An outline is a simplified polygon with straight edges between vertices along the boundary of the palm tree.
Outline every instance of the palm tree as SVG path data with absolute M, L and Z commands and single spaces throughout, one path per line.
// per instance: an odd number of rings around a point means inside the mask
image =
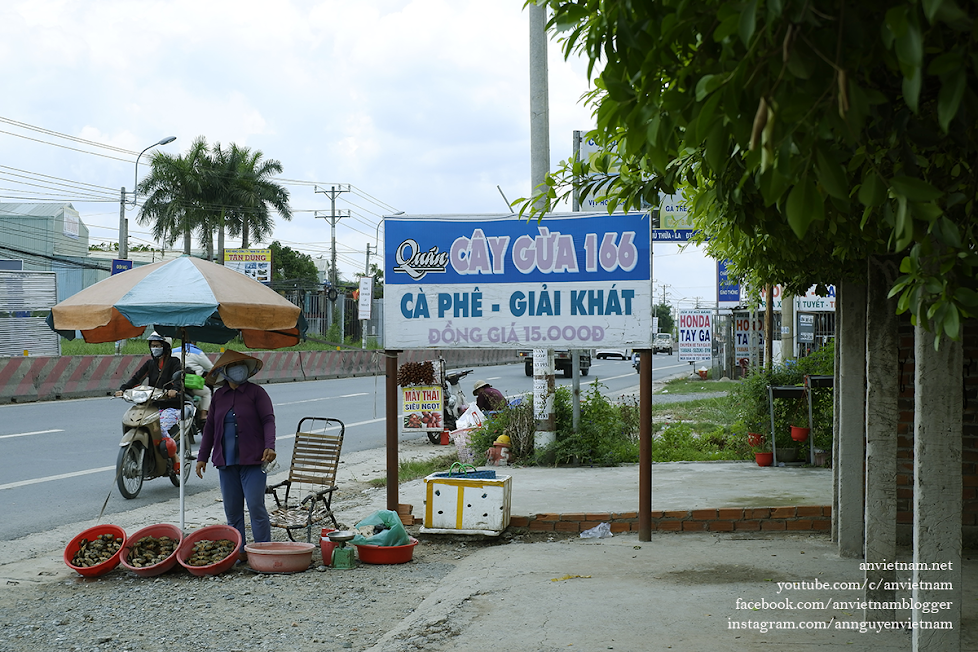
M 242 153 L 239 147 L 233 144 L 226 148 L 222 147 L 220 143 L 216 143 L 211 150 L 208 190 L 208 218 L 206 238 L 208 244 L 213 246 L 213 232 L 217 230 L 217 247 L 218 263 L 223 264 L 224 240 L 226 231 L 239 233 L 241 221 L 236 189 Z
M 186 155 L 172 155 L 162 152 L 153 153 L 150 172 L 138 185 L 138 190 L 145 198 L 137 219 L 141 225 L 152 224 L 153 237 L 171 245 L 181 233 L 184 238 L 184 253 L 190 255 L 191 233 L 201 226 L 205 209 L 203 205 L 205 197 L 205 172 L 210 166 L 207 144 L 203 137 L 199 137 L 192 144 Z
M 197 231 L 200 244 L 213 254 L 213 231 L 218 230 L 218 249 L 222 251 L 225 230 L 235 236 L 240 234 L 243 248 L 248 248 L 251 236 L 262 242 L 271 235 L 273 227 L 271 208 L 288 221 L 292 217 L 288 191 L 272 181 L 271 177 L 282 172 L 282 163 L 273 159 L 264 160 L 263 152 L 233 145 L 223 148 L 219 142 L 209 150 L 205 138 L 198 137 L 184 156 L 173 156 L 158 152 L 154 157 L 150 173 L 139 185 L 139 191 L 146 197 L 138 219 L 140 224 L 152 223 L 154 237 L 172 244 L 180 233 L 184 238 L 184 250 L 189 256 L 192 232 Z
M 259 242 L 266 240 L 272 233 L 273 223 L 270 209 L 274 209 L 284 220 L 291 220 L 292 214 L 289 204 L 289 193 L 283 186 L 271 181 L 271 177 L 281 173 L 283 168 L 280 162 L 274 159 L 264 159 L 263 153 L 259 150 L 252 151 L 247 148 L 237 148 L 238 173 L 234 185 L 234 195 L 238 230 L 234 231 L 241 234 L 242 248 L 248 248 L 252 236 Z

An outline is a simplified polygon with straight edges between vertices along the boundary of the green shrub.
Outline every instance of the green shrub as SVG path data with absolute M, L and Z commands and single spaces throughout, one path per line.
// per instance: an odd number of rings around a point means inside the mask
M 580 426 L 577 432 L 572 431 L 572 413 L 564 424 L 558 416 L 557 440 L 549 452 L 553 454 L 555 463 L 577 463 L 589 465 L 611 466 L 626 462 L 638 461 L 638 429 L 632 429 L 635 423 L 622 418 L 621 406 L 611 403 L 600 391 L 600 382 L 590 385 L 581 402 Z
M 746 377 L 731 393 L 727 398 L 736 409 L 737 421 L 732 429 L 746 437 L 747 431 L 763 434 L 769 444 L 771 437 L 771 422 L 767 385 L 782 386 L 803 385 L 805 375 L 832 375 L 834 368 L 834 340 L 807 357 L 774 367 L 771 371 L 760 370 Z M 774 404 L 774 418 L 776 442 L 779 447 L 797 447 L 806 449 L 813 443 L 818 448 L 831 449 L 833 404 L 831 391 L 815 390 L 812 415 L 813 431 L 807 443 L 800 445 L 790 439 L 789 425 L 807 425 L 808 419 L 807 397 L 799 400 L 777 399 Z

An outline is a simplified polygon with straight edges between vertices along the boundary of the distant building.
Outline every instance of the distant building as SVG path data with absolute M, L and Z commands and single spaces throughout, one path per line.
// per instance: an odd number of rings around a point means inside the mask
M 80 218 L 78 211 L 69 203 L 0 203 L 0 259 L 22 261 L 22 269 L 26 271 L 48 271 L 56 273 L 58 302 L 95 283 L 109 275 L 110 265 L 104 261 L 96 261 L 89 258 L 89 231 Z

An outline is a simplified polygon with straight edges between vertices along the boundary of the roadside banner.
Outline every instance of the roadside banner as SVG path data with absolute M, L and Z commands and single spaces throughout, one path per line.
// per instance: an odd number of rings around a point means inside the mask
M 272 263 L 271 249 L 224 249 L 224 266 L 246 275 L 259 282 L 267 283 L 271 281 L 272 273 L 271 269 Z
M 428 216 L 389 217 L 385 219 L 384 298 L 386 348 L 587 348 L 600 347 L 647 348 L 651 347 L 651 256 L 650 221 L 646 213 L 614 214 L 602 213 L 550 214 L 538 222 L 509 215 Z
M 815 342 L 814 314 L 810 314 L 798 313 L 797 341 L 800 343 L 810 344 Z
M 753 324 L 751 313 L 746 311 L 739 311 L 734 313 L 735 323 L 735 355 L 738 360 L 750 357 L 750 340 L 752 332 L 756 334 L 758 347 L 763 350 L 764 346 L 764 332 L 763 313 L 757 311 L 753 316 Z
M 367 276 L 360 277 L 358 303 L 358 315 L 360 320 L 371 320 L 371 314 L 373 277 Z
M 411 386 L 402 388 L 402 411 L 403 417 L 402 432 L 413 432 L 442 431 L 444 426 L 442 422 L 443 408 L 443 386 Z
M 680 362 L 708 361 L 712 359 L 712 337 L 713 311 L 708 309 L 679 310 L 678 345 Z
M 717 260 L 717 288 L 718 294 L 717 299 L 719 308 L 732 308 L 739 305 L 741 297 L 740 285 L 736 278 L 730 277 L 727 268 L 729 260 Z

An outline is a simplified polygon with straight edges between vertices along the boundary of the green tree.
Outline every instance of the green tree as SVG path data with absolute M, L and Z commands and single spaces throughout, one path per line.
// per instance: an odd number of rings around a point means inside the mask
M 653 316 L 658 318 L 659 332 L 671 333 L 675 324 L 674 318 L 672 314 L 672 308 L 669 304 L 661 303 L 653 306 Z
M 273 159 L 265 159 L 263 153 L 232 144 L 223 148 L 219 142 L 209 149 L 204 137 L 198 137 L 186 154 L 173 156 L 162 152 L 154 154 L 150 172 L 139 185 L 140 192 L 147 196 L 138 219 L 141 224 L 152 224 L 154 237 L 172 243 L 179 234 L 184 236 L 184 252 L 189 254 L 192 234 L 197 233 L 200 244 L 213 253 L 213 232 L 218 231 L 218 247 L 223 248 L 224 231 L 242 238 L 242 248 L 249 248 L 251 239 L 261 242 L 271 235 L 273 227 L 273 211 L 288 221 L 292 216 L 287 189 L 272 181 L 271 177 L 282 172 L 281 162 Z
M 901 276 L 891 289 L 900 295 L 899 306 L 940 334 L 959 338 L 961 319 L 978 315 L 975 203 L 978 184 L 973 154 L 978 144 L 974 3 L 961 7 L 955 0 L 828 2 L 793 0 L 700 1 L 546 0 L 554 14 L 549 26 L 559 34 L 565 54 L 579 53 L 589 60 L 595 90 L 588 95 L 598 127 L 591 135 L 620 158 L 620 176 L 606 175 L 609 156 L 565 162 L 548 181 L 549 209 L 569 193 L 576 175 L 599 175 L 586 184 L 609 195 L 609 207 L 639 208 L 643 199 L 657 205 L 659 192 L 684 192 L 712 255 L 733 260 L 733 273 L 757 285 L 780 282 L 797 294 L 814 283 L 864 275 L 867 257 L 896 252 L 903 256 Z
M 273 241 L 270 245 L 272 257 L 272 280 L 278 282 L 287 282 L 307 288 L 313 288 L 319 286 L 318 271 L 311 256 L 294 250 L 287 246 L 282 245 L 277 241 Z
M 140 225 L 152 225 L 153 238 L 172 245 L 180 234 L 184 239 L 184 253 L 190 255 L 192 232 L 203 223 L 206 210 L 208 171 L 210 162 L 206 140 L 199 136 L 185 155 L 173 155 L 159 151 L 154 153 L 149 174 L 138 185 L 138 192 L 145 197 L 137 219 Z
M 286 220 L 291 220 L 292 214 L 289 204 L 289 193 L 285 188 L 270 179 L 275 175 L 281 174 L 283 169 L 279 161 L 272 159 L 264 159 L 264 154 L 259 150 L 252 151 L 247 148 L 240 148 L 237 154 L 238 167 L 234 183 L 234 204 L 238 220 L 235 233 L 241 236 L 242 248 L 248 248 L 252 237 L 258 242 L 264 241 L 272 233 L 273 227 L 272 209 Z

